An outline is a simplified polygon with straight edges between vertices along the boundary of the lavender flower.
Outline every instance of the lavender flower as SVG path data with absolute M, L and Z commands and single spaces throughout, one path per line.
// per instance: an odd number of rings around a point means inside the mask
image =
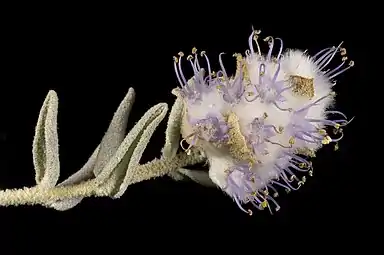
M 289 191 L 297 189 L 303 185 L 308 177 L 304 174 L 313 175 L 312 165 L 308 158 L 315 156 L 316 150 L 329 143 L 336 143 L 343 138 L 342 128 L 350 122 L 344 114 L 338 111 L 328 110 L 333 104 L 335 93 L 331 90 L 335 83 L 334 78 L 353 66 L 353 60 L 345 67 L 347 59 L 346 50 L 341 45 L 324 49 L 312 57 L 301 51 L 295 50 L 283 51 L 283 41 L 279 38 L 267 37 L 263 40 L 268 43 L 269 49 L 265 55 L 261 52 L 258 40 L 261 31 L 253 31 L 249 38 L 249 48 L 244 57 L 236 53 L 237 69 L 234 78 L 228 75 L 222 60 L 223 52 L 219 56 L 220 70 L 216 73 L 212 71 L 209 59 L 204 51 L 199 56 L 205 60 L 206 69 L 201 68 L 196 49 L 191 50 L 193 55 L 188 58 L 195 75 L 187 81 L 183 74 L 181 65 L 182 53 L 175 60 L 175 71 L 181 87 L 176 94 L 184 100 L 185 109 L 182 128 L 182 135 L 189 144 L 187 150 L 196 145 L 208 158 L 210 165 L 209 176 L 215 183 L 234 199 L 242 211 L 252 214 L 251 209 L 244 209 L 242 204 L 251 203 L 258 209 L 268 208 L 272 213 L 272 208 L 279 209 L 277 202 L 271 197 L 277 196 L 279 187 Z M 342 63 L 333 69 L 327 69 L 338 53 L 341 57 Z M 279 43 L 277 56 L 273 56 L 275 41 Z M 336 120 L 327 118 L 332 116 L 337 116 Z M 274 196 L 269 194 L 272 189 Z

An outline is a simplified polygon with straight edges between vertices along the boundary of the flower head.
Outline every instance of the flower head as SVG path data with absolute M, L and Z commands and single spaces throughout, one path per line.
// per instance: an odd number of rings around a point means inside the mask
M 329 109 L 333 104 L 335 93 L 331 90 L 335 83 L 334 78 L 353 66 L 353 60 L 346 64 L 347 58 L 345 49 L 340 46 L 327 48 L 312 56 L 298 50 L 287 50 L 283 52 L 283 39 L 268 36 L 264 40 L 270 48 L 266 54 L 261 53 L 259 42 L 260 31 L 253 31 L 249 37 L 249 47 L 244 57 L 240 54 L 234 54 L 237 64 L 236 75 L 229 76 L 223 64 L 223 52 L 219 56 L 220 69 L 217 73 L 211 70 L 210 60 L 204 51 L 198 55 L 196 47 L 186 59 L 190 64 L 195 76 L 187 80 L 183 74 L 182 65 L 184 54 L 180 52 L 178 57 L 174 57 L 174 67 L 180 86 L 174 93 L 184 100 L 185 108 L 182 129 L 183 140 L 189 143 L 187 150 L 193 146 L 199 148 L 208 158 L 210 165 L 209 175 L 214 182 L 236 201 L 240 209 L 251 214 L 252 210 L 243 208 L 243 203 L 249 203 L 258 209 L 268 208 L 271 212 L 280 208 L 274 198 L 278 195 L 280 187 L 287 191 L 295 190 L 305 184 L 307 174 L 312 177 L 313 169 L 309 158 L 315 156 L 315 152 L 324 145 L 337 142 L 343 137 L 342 128 L 350 122 L 343 113 Z M 342 62 L 333 69 L 326 69 L 338 54 Z M 199 63 L 199 58 L 204 60 L 205 68 Z M 278 54 L 273 55 L 277 43 Z

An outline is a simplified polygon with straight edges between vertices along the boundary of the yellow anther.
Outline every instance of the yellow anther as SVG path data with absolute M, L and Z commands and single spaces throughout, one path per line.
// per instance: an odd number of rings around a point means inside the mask
M 219 90 L 222 89 L 222 85 L 218 85 L 215 87 Z
M 339 129 L 340 128 L 340 124 L 338 123 L 336 123 L 334 127 L 334 128 Z
M 184 53 L 180 51 L 178 54 L 181 58 L 182 57 L 184 56 Z
M 306 176 L 303 176 L 302 178 L 302 182 L 305 183 L 306 181 Z
M 279 126 L 278 129 L 279 133 L 283 133 L 284 129 L 284 127 L 283 126 Z
M 198 48 L 194 47 L 192 49 L 192 54 L 196 54 L 197 53 L 197 49 Z
M 263 191 L 264 195 L 267 195 L 265 196 L 269 195 L 269 191 L 267 189 Z
M 177 63 L 178 63 L 178 58 L 175 56 L 173 56 L 173 60 Z
M 326 135 L 327 134 L 325 129 L 319 129 L 319 134 L 324 135 Z
M 300 163 L 299 166 L 301 168 L 305 168 L 306 167 L 306 163 Z
M 323 140 L 322 139 L 322 144 L 324 144 L 325 145 L 330 143 L 331 141 L 332 143 L 332 139 L 328 136 L 325 136 Z
M 193 56 L 192 55 L 188 55 L 187 58 L 187 60 L 192 60 L 193 58 Z
M 247 92 L 248 96 L 253 96 L 254 94 L 254 92 Z
M 268 115 L 265 111 L 263 114 L 263 118 L 265 119 L 269 116 Z
M 268 203 L 265 199 L 261 204 L 262 208 L 266 208 L 268 205 Z
M 254 192 L 251 192 L 251 196 L 257 196 L 257 192 L 256 191 L 252 191 Z
M 204 56 L 206 53 L 206 51 L 202 51 L 200 54 L 202 56 Z
M 293 145 L 295 142 L 295 138 L 294 137 L 290 137 L 289 142 L 289 144 Z

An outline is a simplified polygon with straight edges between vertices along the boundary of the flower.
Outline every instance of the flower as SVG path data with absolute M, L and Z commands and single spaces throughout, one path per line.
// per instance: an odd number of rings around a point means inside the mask
M 187 152 L 194 146 L 207 156 L 210 165 L 209 176 L 214 183 L 234 199 L 242 211 L 252 214 L 252 210 L 244 208 L 244 204 L 249 203 L 258 209 L 268 208 L 271 212 L 280 208 L 274 197 L 278 196 L 278 189 L 282 188 L 287 191 L 296 190 L 306 182 L 306 174 L 312 177 L 313 169 L 309 158 L 315 156 L 315 152 L 325 144 L 336 143 L 343 137 L 342 128 L 350 122 L 344 114 L 338 111 L 329 110 L 333 105 L 335 94 L 331 89 L 335 84 L 334 78 L 353 66 L 353 60 L 347 64 L 346 50 L 340 46 L 325 48 L 313 56 L 299 50 L 288 50 L 283 53 L 283 39 L 268 36 L 263 40 L 268 43 L 269 49 L 266 55 L 262 53 L 258 42 L 260 31 L 253 31 L 249 38 L 249 47 L 244 56 L 235 53 L 237 67 L 235 76 L 229 76 L 223 64 L 223 52 L 218 56 L 221 70 L 216 73 L 212 71 L 209 59 L 204 50 L 198 55 L 196 47 L 192 49 L 192 54 L 185 58 L 190 64 L 194 73 L 193 77 L 187 80 L 183 73 L 182 66 L 184 53 L 180 52 L 178 57 L 174 57 L 174 67 L 180 86 L 173 92 L 184 101 L 184 112 L 182 128 L 183 141 L 189 144 L 188 148 L 183 147 Z M 341 54 L 341 64 L 332 69 L 326 69 L 337 54 Z M 276 42 L 280 43 L 277 55 L 272 55 Z M 202 68 L 199 58 L 204 59 L 206 68 Z M 340 116 L 334 120 L 329 118 L 333 116 Z M 329 131 L 333 127 L 333 134 Z

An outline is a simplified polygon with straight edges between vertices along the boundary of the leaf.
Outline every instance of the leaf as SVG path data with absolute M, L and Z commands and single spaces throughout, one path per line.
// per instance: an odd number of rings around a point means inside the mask
M 102 179 L 111 172 L 113 172 L 113 174 L 107 183 L 105 188 L 109 191 L 112 191 L 113 198 L 118 198 L 123 194 L 130 183 L 130 177 L 134 168 L 138 165 L 142 155 L 149 141 L 157 127 L 164 118 L 167 112 L 168 108 L 167 104 L 161 103 L 148 110 L 126 137 L 115 155 L 99 176 L 95 177 Z
M 165 145 L 162 151 L 163 157 L 167 158 L 171 158 L 175 156 L 177 152 L 179 147 L 180 137 L 181 117 L 182 115 L 184 105 L 182 99 L 178 98 L 177 98 L 171 110 L 167 124 L 166 134 L 165 141 Z
M 124 138 L 129 115 L 133 104 L 135 95 L 134 91 L 131 87 L 125 97 L 120 104 L 114 115 L 106 133 L 101 142 L 87 162 L 81 169 L 59 185 L 57 186 L 66 186 L 73 185 L 92 178 L 98 175 L 108 162 L 114 155 Z M 68 210 L 80 203 L 83 198 L 81 196 L 80 198 L 76 198 L 57 201 L 51 204 L 50 206 L 58 210 Z
M 112 120 L 106 133 L 101 142 L 100 146 L 100 150 L 98 154 L 96 164 L 95 162 L 94 174 L 97 176 L 116 152 L 119 147 L 124 139 L 128 121 L 128 118 L 134 102 L 135 94 L 133 89 L 129 89 L 128 93 L 124 99 L 121 103 Z
M 69 186 L 77 184 L 90 179 L 94 177 L 93 171 L 96 161 L 99 149 L 99 146 L 98 146 L 86 163 L 81 169 L 64 181 L 58 185 L 58 187 L 63 186 Z M 82 201 L 83 197 L 77 197 L 79 198 L 75 198 L 60 200 L 54 201 L 56 202 L 47 203 L 47 206 L 51 207 L 57 210 L 62 211 L 67 210 L 72 208 L 78 204 Z
M 172 107 L 168 120 L 167 125 L 165 141 L 165 145 L 162 151 L 163 158 L 171 158 L 175 156 L 177 152 L 179 147 L 180 137 L 180 132 L 181 122 L 184 104 L 182 99 L 179 97 L 177 97 L 175 102 Z M 183 180 L 184 176 L 176 171 L 174 171 L 168 174 L 171 178 L 177 181 Z
M 55 186 L 59 178 L 60 173 L 59 150 L 57 128 L 58 99 L 56 92 L 51 89 L 47 95 L 39 114 L 38 121 L 36 126 L 34 139 L 33 142 L 33 160 L 35 171 L 35 180 L 39 187 L 50 188 Z
M 212 181 L 209 176 L 208 172 L 199 170 L 192 170 L 184 168 L 179 168 L 178 171 L 189 178 L 197 183 L 207 187 L 217 187 Z

